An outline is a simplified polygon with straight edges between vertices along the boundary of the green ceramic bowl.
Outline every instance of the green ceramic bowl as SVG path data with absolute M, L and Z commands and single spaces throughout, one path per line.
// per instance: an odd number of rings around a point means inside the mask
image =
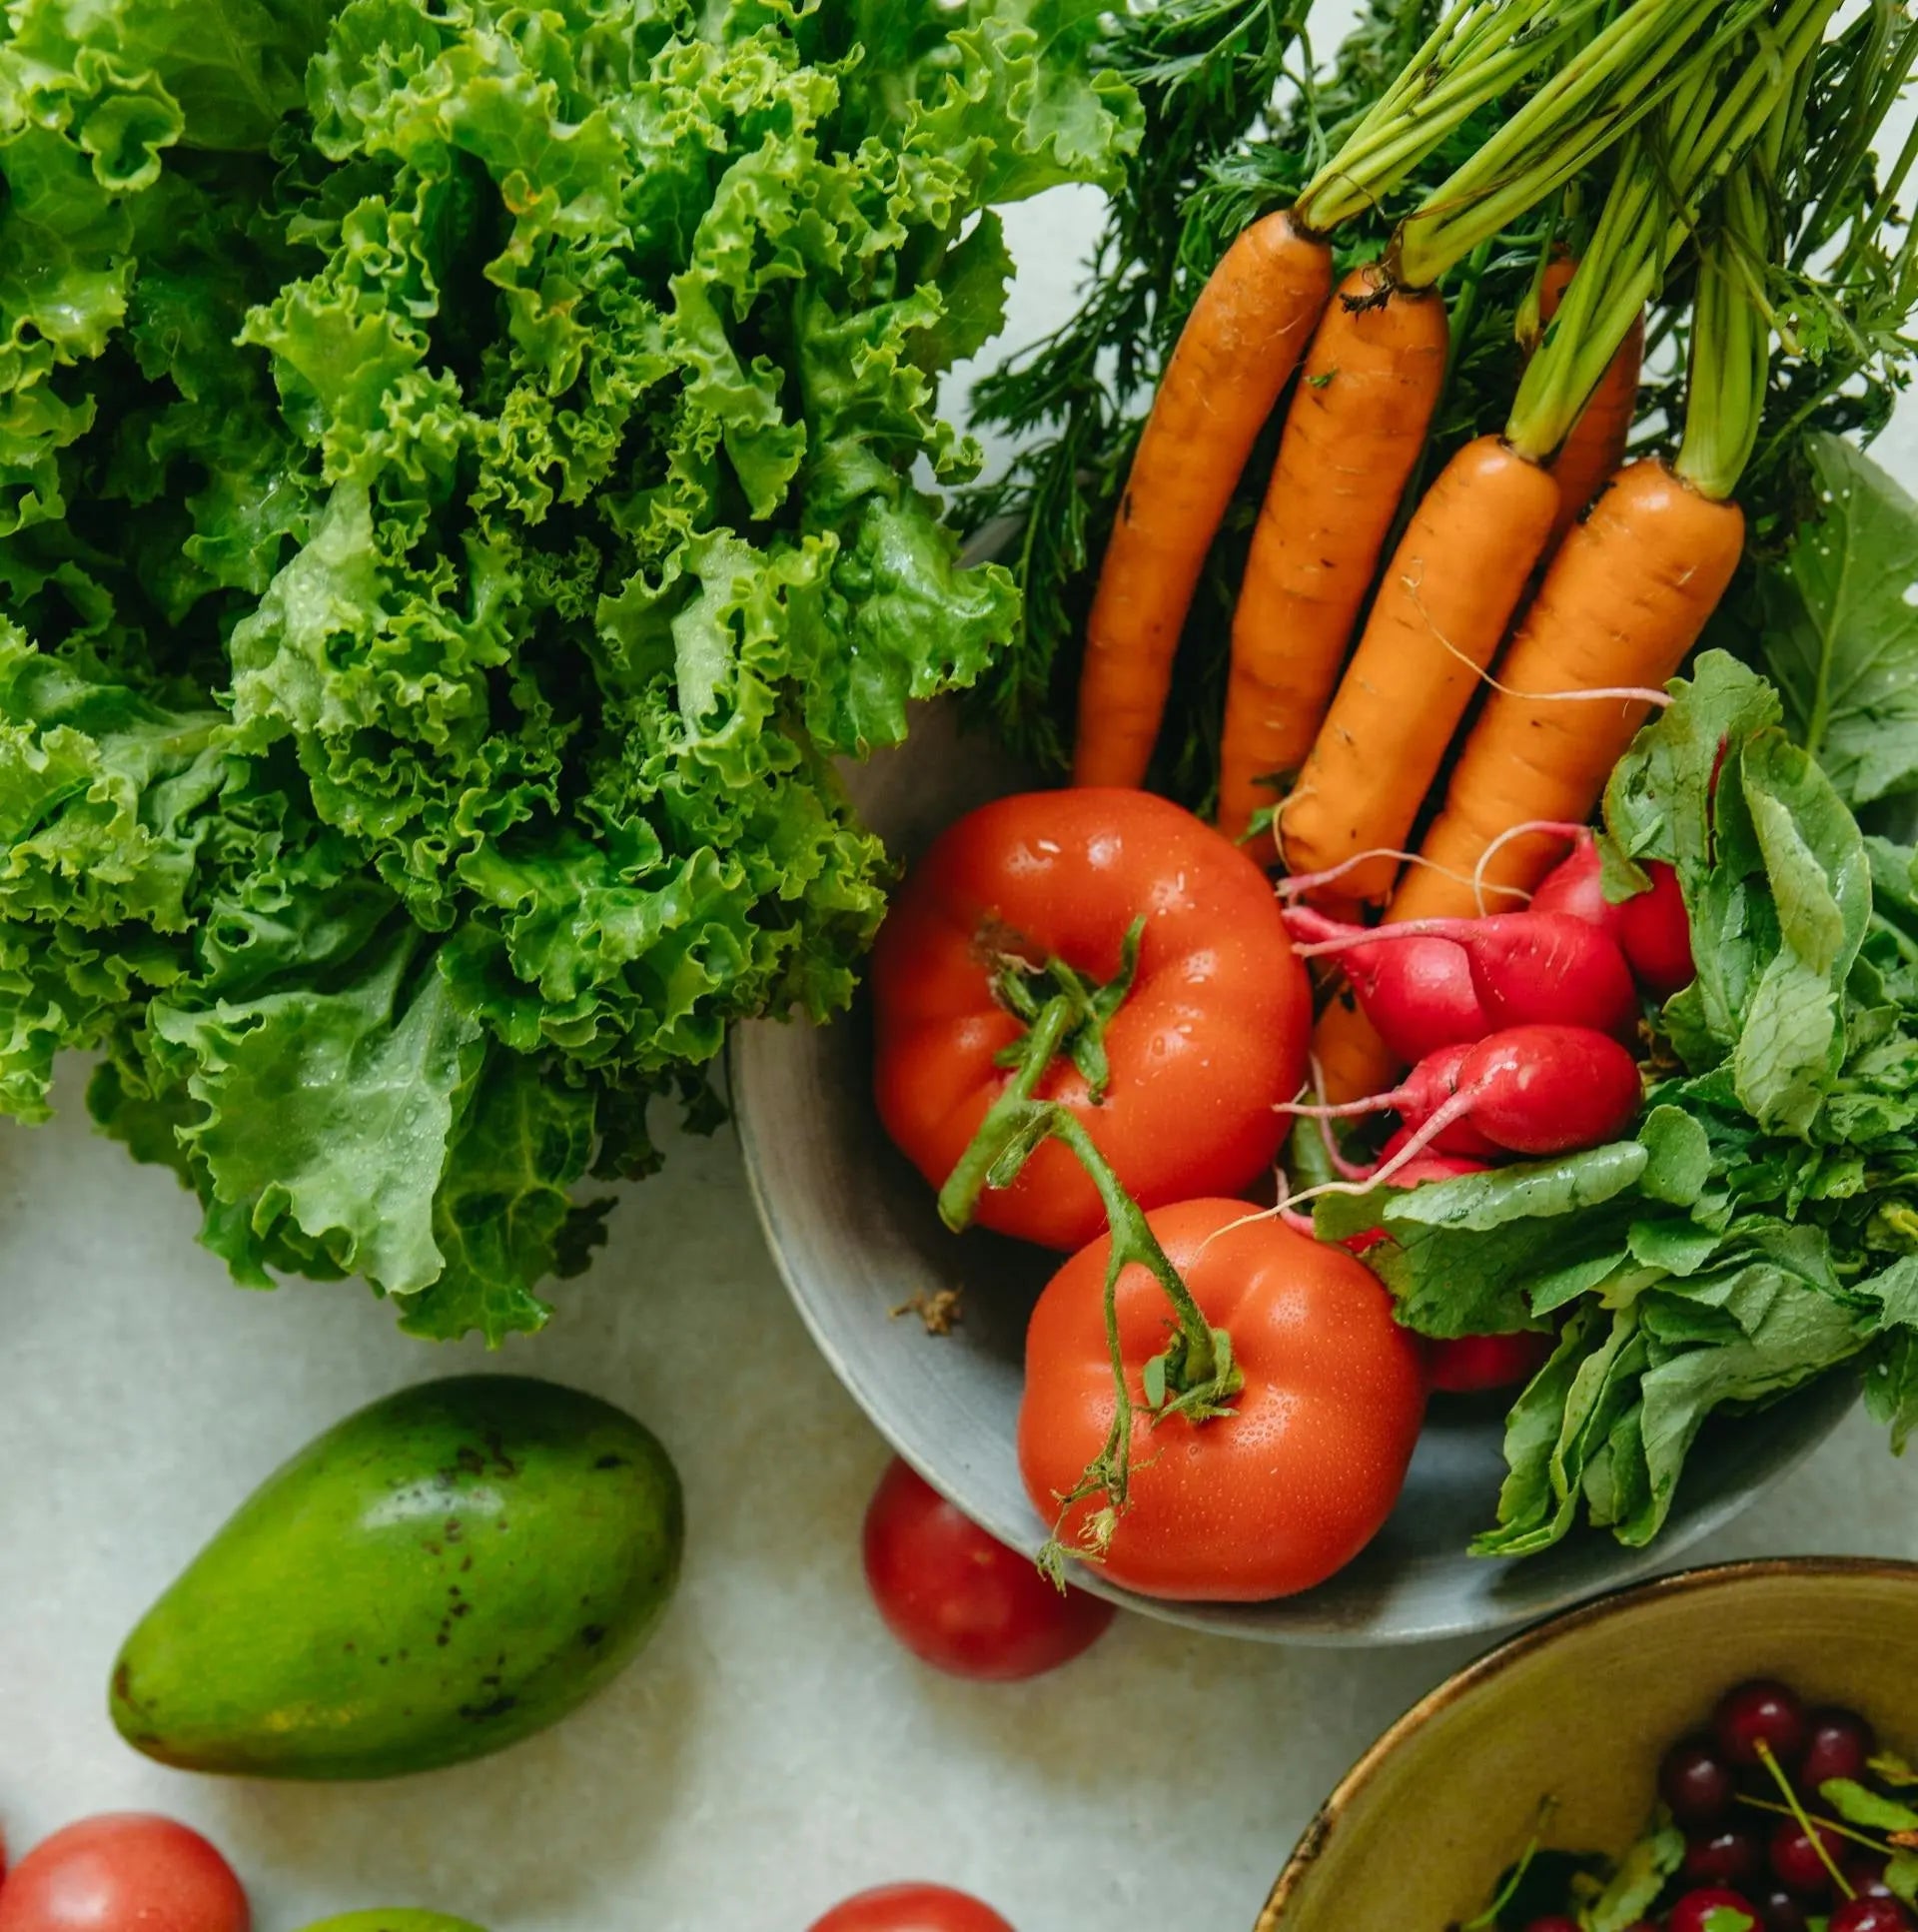
M 1894 1749 L 1918 1750 L 1918 1564 L 1874 1559 L 1779 1559 L 1691 1570 L 1596 1600 L 1507 1641 L 1434 1691 L 1369 1750 L 1323 1807 L 1282 1874 L 1255 1932 L 1438 1932 L 1474 1916 L 1535 1831 L 1541 1798 L 1554 1797 L 1547 1842 L 1562 1849 L 1619 1852 L 1640 1834 L 1653 1799 L 1656 1766 L 1669 1741 L 1703 1722 L 1725 1687 L 1753 1675 L 1778 1675 L 1816 1702 L 1840 1702 L 1865 1711 Z

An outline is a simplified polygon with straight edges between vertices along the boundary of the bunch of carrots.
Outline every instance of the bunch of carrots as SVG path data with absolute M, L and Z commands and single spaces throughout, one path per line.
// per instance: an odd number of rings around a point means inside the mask
M 1524 901 L 1563 853 L 1562 826 L 1587 821 L 1614 764 L 1697 640 L 1738 567 L 1746 531 L 1733 493 L 1758 438 L 1776 321 L 1765 299 L 1766 272 L 1785 247 L 1767 187 L 1798 137 L 1814 65 L 1838 0 L 1462 0 L 1291 208 L 1257 221 L 1228 252 L 1188 321 L 1141 438 L 1089 621 L 1074 763 L 1075 783 L 1134 786 L 1144 780 L 1198 575 L 1262 428 L 1289 389 L 1290 399 L 1234 621 L 1220 788 L 1221 829 L 1242 837 L 1270 811 L 1277 855 L 1326 914 L 1393 922 L 1451 918 Z M 1471 442 L 1407 505 L 1449 371 L 1444 277 L 1530 209 L 1576 196 L 1596 169 L 1609 177 L 1571 252 L 1548 249 L 1536 267 L 1526 370 L 1503 435 Z M 1681 259 L 1696 269 L 1686 416 L 1674 455 L 1625 461 L 1639 394 L 1645 315 Z M 1334 284 L 1332 236 L 1391 191 L 1469 115 L 1543 73 L 1522 108 L 1401 224 L 1384 256 Z M 1336 1101 L 1379 1092 L 1401 1061 L 1348 991 L 1328 1000 L 1315 1040 L 1328 1091 Z

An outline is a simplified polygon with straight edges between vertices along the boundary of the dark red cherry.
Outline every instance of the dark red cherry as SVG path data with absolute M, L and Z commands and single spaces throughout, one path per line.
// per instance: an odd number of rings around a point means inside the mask
M 1787 1771 L 1796 1768 L 1806 1743 L 1806 1714 L 1801 1700 L 1786 1685 L 1770 1679 L 1755 1679 L 1734 1687 L 1721 1701 L 1714 1716 L 1714 1734 L 1723 1753 L 1737 1768 L 1755 1768 L 1762 1764 L 1761 1744 Z

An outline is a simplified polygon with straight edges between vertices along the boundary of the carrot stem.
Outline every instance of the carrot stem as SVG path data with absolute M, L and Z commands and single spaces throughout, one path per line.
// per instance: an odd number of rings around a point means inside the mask
M 1464 0 L 1448 12 L 1328 163 L 1319 170 L 1295 204 L 1295 216 L 1308 231 L 1324 235 L 1346 221 L 1371 210 L 1469 116 L 1561 51 L 1609 0 Z
M 1719 224 L 1700 252 L 1684 435 L 1673 467 L 1676 474 L 1714 501 L 1729 499 L 1757 445 L 1766 394 L 1772 326 L 1762 293 L 1764 270 L 1776 251 L 1760 201 L 1755 167 L 1748 161 L 1728 178 L 1718 202 Z
M 1541 463 L 1557 450 L 1680 250 L 1697 232 L 1701 209 L 1717 181 L 1734 167 L 1792 97 L 1797 73 L 1816 50 L 1839 0 L 1789 0 L 1776 22 L 1753 19 L 1749 8 L 1731 8 L 1667 89 L 1656 124 L 1635 130 L 1582 262 L 1540 350 L 1526 371 L 1505 434 L 1514 447 Z
M 1709 62 L 1761 9 L 1750 0 L 1729 8 L 1720 0 L 1636 0 L 1579 50 L 1402 225 L 1389 260 L 1405 287 L 1428 288 L 1487 237 L 1498 235 L 1518 214 L 1549 196 L 1629 132 L 1703 64 Z

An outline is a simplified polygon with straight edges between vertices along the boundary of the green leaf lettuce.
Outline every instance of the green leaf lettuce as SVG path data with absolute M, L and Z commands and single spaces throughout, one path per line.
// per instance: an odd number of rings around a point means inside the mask
M 421 1334 L 501 1336 L 544 1320 L 539 1281 L 582 1265 L 604 1216 L 572 1189 L 653 1166 L 647 1101 L 674 1094 L 710 1125 L 704 1074 L 737 1018 L 841 1008 L 883 908 L 887 856 L 849 811 L 833 762 L 902 740 L 912 703 L 975 680 L 1018 621 L 1010 576 L 963 566 L 932 487 L 969 478 L 978 453 L 937 416 L 938 377 L 999 327 L 1010 268 L 992 205 L 1066 180 L 1102 181 L 1138 134 L 1131 92 L 1087 66 L 1098 13 L 1072 0 L 818 8 L 775 0 L 563 0 L 530 12 L 488 0 L 352 0 L 335 14 L 294 0 L 222 0 L 210 11 L 114 0 L 84 11 L 20 0 L 0 44 L 0 1106 L 38 1119 L 60 1049 L 98 1049 L 92 1111 L 138 1158 L 168 1163 L 203 1199 L 207 1241 L 242 1281 L 363 1273 Z

